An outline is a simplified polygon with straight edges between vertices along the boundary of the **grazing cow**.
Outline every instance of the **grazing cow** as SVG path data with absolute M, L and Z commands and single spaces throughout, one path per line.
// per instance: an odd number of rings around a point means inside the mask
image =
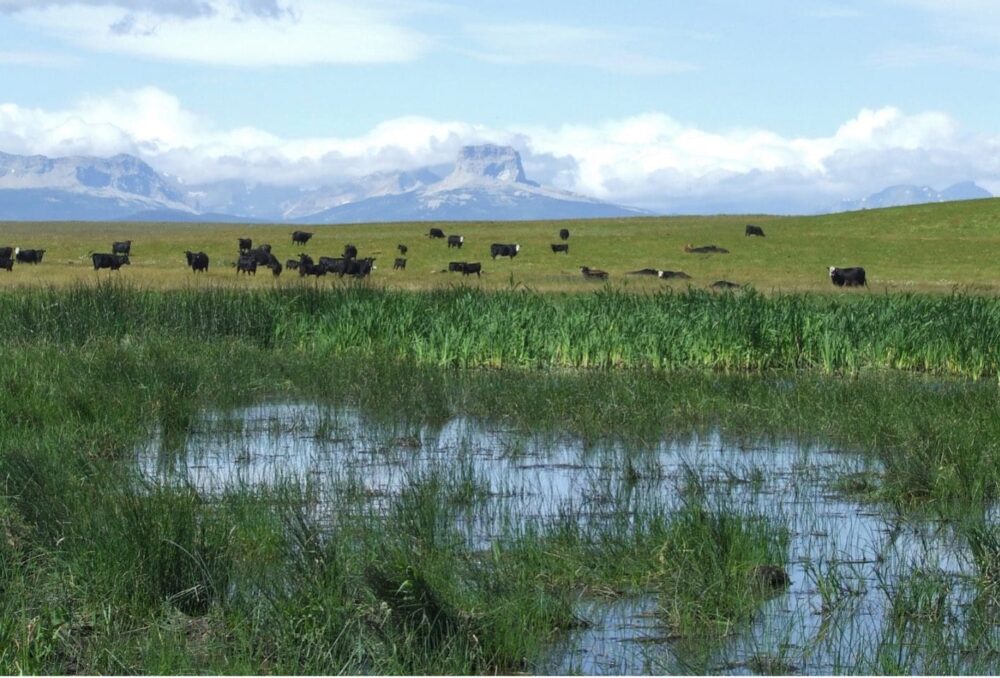
M 841 287 L 845 286 L 849 287 L 862 286 L 867 287 L 866 274 L 864 268 L 859 267 L 839 268 L 830 266 L 829 269 L 830 278 L 834 285 Z
M 406 259 L 401 257 L 397 257 L 394 262 L 393 269 L 396 270 L 401 270 L 406 268 Z
M 262 245 L 262 246 L 255 248 L 243 253 L 243 255 L 251 258 L 260 266 L 269 266 L 278 261 L 277 258 L 272 254 L 269 245 Z
M 268 266 L 271 270 L 273 275 L 275 278 L 279 277 L 283 269 L 282 264 L 278 261 L 274 259 Z
M 288 259 L 285 264 L 285 267 L 290 270 L 298 270 L 300 265 L 300 261 L 296 259 Z
M 9 246 L 5 246 L 0 248 L 0 258 L 11 258 L 15 256 L 20 249 Z
M 478 277 L 482 277 L 480 276 L 482 269 L 481 262 L 472 262 L 470 263 L 463 263 L 461 270 L 463 276 L 468 275 L 475 273 Z
M 429 230 L 428 237 L 436 239 L 442 239 L 446 237 L 443 231 L 439 228 L 430 228 Z
M 553 253 L 557 253 L 562 252 L 568 254 L 568 243 L 561 244 L 550 244 Z
M 328 273 L 342 274 L 346 270 L 348 259 L 341 257 L 336 258 L 323 256 L 319 258 L 318 265 L 323 267 Z
M 188 266 L 191 267 L 193 272 L 207 272 L 209 265 L 209 259 L 208 255 L 201 251 L 197 252 L 185 251 Z
M 8 271 L 8 272 L 12 272 L 14 260 L 12 257 L 8 256 L 6 257 L 0 257 L 0 269 L 4 269 Z
M 238 238 L 239 244 L 239 251 L 241 254 L 245 254 L 249 252 L 252 248 L 252 238 Z
M 116 254 L 125 255 L 129 255 L 131 246 L 131 239 L 126 241 L 119 241 L 113 242 L 112 247 L 112 253 Z
M 403 244 L 399 244 L 398 243 L 397 248 L 400 254 L 405 256 L 406 255 L 408 251 L 408 247 Z
M 27 263 L 35 264 L 40 263 L 46 250 L 42 249 L 27 249 L 23 250 L 18 250 L 15 255 L 16 262 Z
M 461 262 L 453 261 L 454 262 L 449 262 L 448 267 L 448 272 L 461 272 L 465 266 L 465 262 Z
M 688 253 L 728 253 L 728 250 L 714 245 L 710 245 L 695 247 L 689 244 L 684 246 L 684 251 Z
M 691 276 L 682 271 L 659 270 L 658 273 L 658 277 L 665 280 L 672 279 L 690 279 Z
M 570 233 L 568 229 L 564 228 L 562 228 L 559 232 L 559 236 L 561 240 L 568 240 L 570 236 Z
M 293 244 L 306 244 L 313 235 L 314 234 L 310 232 L 300 231 L 297 230 L 292 233 L 291 236 Z
M 750 224 L 747 224 L 745 228 L 745 236 L 757 236 L 764 237 L 764 233 L 762 228 L 758 226 Z
M 356 247 L 352 244 L 347 244 L 344 249 L 343 258 L 348 259 L 355 259 L 358 255 L 358 251 Z
M 122 265 L 130 265 L 129 257 L 127 254 L 123 255 L 104 253 L 93 253 L 92 258 L 93 266 L 95 271 L 104 268 L 112 270 L 119 270 Z
M 252 274 L 255 275 L 258 264 L 257 258 L 249 254 L 246 254 L 239 257 L 236 266 L 237 274 L 242 273 L 248 275 Z
M 741 288 L 741 285 L 725 280 L 719 280 L 714 282 L 709 286 L 713 289 L 720 290 L 725 290 L 736 289 Z
M 495 243 L 491 245 L 491 255 L 494 260 L 498 256 L 505 256 L 513 259 L 518 253 L 520 248 L 519 244 L 503 244 Z
M 464 243 L 464 236 L 454 235 L 448 235 L 447 238 L 447 244 L 449 248 L 455 247 L 456 248 L 461 248 Z
M 592 269 L 584 265 L 581 269 L 582 276 L 586 279 L 607 279 L 609 274 L 605 271 L 596 269 Z
M 299 276 L 311 275 L 317 277 L 323 276 L 327 273 L 328 269 L 324 263 L 324 259 L 330 259 L 322 256 L 319 263 L 317 265 L 309 255 L 302 253 L 299 259 L 298 266 Z
M 367 257 L 361 260 L 351 259 L 346 260 L 344 269 L 339 274 L 340 276 L 349 275 L 358 278 L 367 277 L 375 268 L 374 263 L 375 259 L 371 257 Z

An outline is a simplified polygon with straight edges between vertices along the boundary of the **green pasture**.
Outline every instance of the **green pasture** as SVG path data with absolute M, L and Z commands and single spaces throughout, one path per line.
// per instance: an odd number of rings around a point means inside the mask
M 407 223 L 314 226 L 162 223 L 21 222 L 0 224 L 0 245 L 47 249 L 43 264 L 15 266 L 14 272 L 0 271 L 0 286 L 62 285 L 112 276 L 154 288 L 226 285 L 249 287 L 354 284 L 329 278 L 302 280 L 286 273 L 276 282 L 266 269 L 250 280 L 235 273 L 238 237 L 252 237 L 255 244 L 270 242 L 281 262 L 305 252 L 313 256 L 338 256 L 348 242 L 357 246 L 361 256 L 376 256 L 375 283 L 395 289 L 432 289 L 460 283 L 492 290 L 520 286 L 543 291 L 583 291 L 603 284 L 582 279 L 580 266 L 607 270 L 611 286 L 636 291 L 707 286 L 719 279 L 751 285 L 760 291 L 807 291 L 842 292 L 829 284 L 828 266 L 863 266 L 867 272 L 871 291 L 949 292 L 955 289 L 993 294 L 1000 288 L 1000 198 L 812 216 L 790 217 L 743 215 L 518 222 Z M 133 264 L 119 272 L 93 272 L 89 252 L 109 252 L 112 240 L 133 240 Z M 692 276 L 690 281 L 663 282 L 658 279 L 624 274 L 642 268 L 681 270 Z M 212 259 L 209 274 L 195 276 L 185 265 L 186 250 L 205 251 Z M 483 262 L 482 279 L 441 272 L 454 260 Z M 494 242 L 521 244 L 521 253 L 513 260 L 490 260 L 489 247 Z M 449 249 L 443 240 L 430 240 L 426 234 L 434 226 L 466 238 L 463 249 Z M 571 230 L 569 255 L 553 254 L 549 247 L 562 227 Z M 717 245 L 729 250 L 730 254 L 687 254 L 684 245 Z M 394 271 L 392 267 L 399 243 L 409 246 L 406 270 Z M 299 228 L 316 234 L 306 247 L 292 245 L 290 233 Z M 747 222 L 762 226 L 767 237 L 744 237 Z

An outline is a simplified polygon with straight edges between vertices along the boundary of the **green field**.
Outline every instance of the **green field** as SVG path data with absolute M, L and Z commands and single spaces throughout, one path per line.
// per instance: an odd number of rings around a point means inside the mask
M 706 217 L 665 217 L 544 222 L 420 223 L 310 226 L 153 223 L 5 223 L 0 226 L 0 244 L 47 250 L 40 266 L 16 266 L 13 273 L 0 272 L 0 286 L 59 285 L 113 275 L 143 286 L 162 288 L 232 284 L 248 287 L 273 287 L 276 283 L 267 270 L 248 281 L 234 272 L 238 237 L 252 237 L 255 244 L 269 242 L 282 262 L 304 251 L 313 256 L 338 256 L 347 242 L 358 246 L 360 255 L 377 257 L 374 283 L 396 289 L 430 289 L 457 284 L 463 276 L 441 272 L 452 260 L 483 261 L 483 278 L 467 278 L 461 283 L 493 290 L 519 285 L 542 291 L 569 291 L 593 289 L 602 283 L 583 280 L 578 269 L 583 265 L 609 271 L 611 285 L 637 291 L 693 286 L 703 288 L 720 279 L 753 286 L 759 291 L 836 291 L 828 280 L 828 266 L 864 266 L 871 290 L 996 293 L 1000 286 L 1000 198 L 802 217 L 745 215 Z M 133 264 L 117 273 L 93 271 L 88 252 L 110 252 L 111 241 L 133 239 Z M 624 273 L 643 268 L 682 270 L 693 277 L 690 281 L 667 282 Z M 196 277 L 186 266 L 183 251 L 189 249 L 210 254 L 210 274 Z M 523 247 L 515 260 L 490 260 L 489 247 L 492 242 L 517 242 Z M 459 251 L 425 235 L 432 225 L 465 237 L 465 247 Z M 549 247 L 563 226 L 571 230 L 569 255 L 553 254 Z M 730 254 L 685 254 L 685 245 L 714 244 L 729 250 Z M 406 271 L 391 270 L 398 242 L 409 246 Z M 306 247 L 293 246 L 289 234 L 298 227 L 316 233 Z M 744 237 L 746 223 L 762 226 L 765 238 Z M 285 274 L 277 285 L 315 284 Z M 339 284 L 327 277 L 319 285 Z

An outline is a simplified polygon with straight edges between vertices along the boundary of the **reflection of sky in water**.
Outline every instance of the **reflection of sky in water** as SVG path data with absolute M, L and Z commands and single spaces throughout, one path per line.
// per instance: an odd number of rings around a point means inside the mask
M 731 508 L 770 516 L 790 530 L 790 589 L 767 603 L 751 629 L 730 639 L 714 656 L 695 664 L 663 636 L 650 613 L 656 600 L 639 598 L 611 603 L 581 603 L 582 615 L 595 626 L 571 634 L 559 644 L 556 661 L 542 670 L 557 673 L 617 674 L 672 671 L 750 674 L 750 657 L 779 654 L 805 673 L 830 673 L 853 666 L 862 656 L 870 657 L 884 628 L 887 600 L 885 591 L 915 567 L 957 575 L 969 570 L 967 554 L 948 531 L 927 523 L 900 522 L 879 507 L 844 500 L 830 484 L 845 474 L 865 470 L 864 462 L 852 455 L 775 441 L 747 444 L 712 435 L 661 441 L 643 452 L 618 444 L 596 445 L 565 435 L 525 435 L 494 423 L 458 417 L 438 426 L 410 420 L 389 424 L 368 420 L 356 410 L 305 404 L 275 404 L 205 415 L 174 452 L 157 436 L 137 452 L 140 470 L 147 479 L 159 482 L 187 482 L 208 493 L 235 486 L 256 486 L 284 479 L 307 480 L 318 497 L 337 498 L 350 488 L 350 495 L 379 509 L 412 480 L 438 472 L 445 480 L 470 479 L 476 491 L 490 498 L 468 514 L 462 529 L 476 549 L 509 524 L 544 524 L 567 514 L 594 521 L 643 506 L 677 507 L 687 478 L 698 477 L 709 496 Z M 832 615 L 820 614 L 823 603 L 815 580 L 816 573 L 836 572 L 847 589 L 855 590 Z M 956 610 L 969 601 L 970 592 L 958 583 L 950 602 Z

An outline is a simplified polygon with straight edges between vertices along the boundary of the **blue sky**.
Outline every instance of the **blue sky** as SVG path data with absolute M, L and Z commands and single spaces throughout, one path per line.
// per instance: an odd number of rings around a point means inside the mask
M 222 178 L 317 185 L 374 171 L 446 163 L 463 143 L 508 142 L 522 151 L 529 177 L 598 197 L 659 210 L 694 201 L 764 197 L 795 206 L 861 196 L 896 182 L 937 186 L 971 179 L 1000 194 L 1000 4 L 991 0 L 775 0 L 767 2 L 560 1 L 198 0 L 0 0 L 0 152 L 57 154 L 136 152 L 158 169 L 193 182 Z

